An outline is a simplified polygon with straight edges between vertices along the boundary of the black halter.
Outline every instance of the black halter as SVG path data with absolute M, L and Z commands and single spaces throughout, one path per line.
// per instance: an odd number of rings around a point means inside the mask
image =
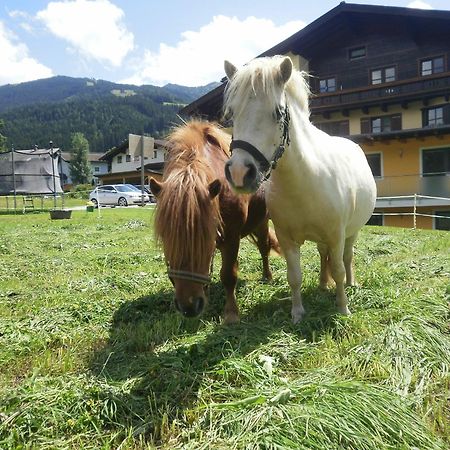
M 289 127 L 290 123 L 290 114 L 288 105 L 286 102 L 286 106 L 277 110 L 278 121 L 282 132 L 281 142 L 273 154 L 271 159 L 269 160 L 265 157 L 263 153 L 254 146 L 248 142 L 243 140 L 236 140 L 232 139 L 230 146 L 231 154 L 236 147 L 250 154 L 259 164 L 260 170 L 263 175 L 263 181 L 265 181 L 271 176 L 271 171 L 275 169 L 279 160 L 282 156 L 286 148 L 290 143 Z

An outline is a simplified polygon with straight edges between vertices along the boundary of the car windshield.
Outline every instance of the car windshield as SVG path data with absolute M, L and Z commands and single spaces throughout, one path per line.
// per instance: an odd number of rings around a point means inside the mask
M 117 191 L 122 192 L 134 192 L 137 190 L 135 189 L 134 189 L 128 185 L 124 184 L 126 185 L 116 185 L 115 187 Z
M 141 192 L 141 189 L 136 186 L 130 184 L 126 184 L 126 186 L 130 187 L 133 191 L 137 191 Z

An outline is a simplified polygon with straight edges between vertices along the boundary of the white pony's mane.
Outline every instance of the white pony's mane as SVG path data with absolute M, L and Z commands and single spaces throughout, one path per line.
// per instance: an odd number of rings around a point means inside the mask
M 280 71 L 280 64 L 287 57 L 283 56 L 277 56 L 273 57 L 267 57 L 257 58 L 238 70 L 229 82 L 225 90 L 224 97 L 224 116 L 238 116 L 241 111 L 245 108 L 249 100 L 252 96 L 263 95 L 272 102 L 271 106 L 273 111 L 281 106 L 279 104 L 280 95 L 283 89 L 283 84 Z M 306 80 L 307 73 L 293 69 L 292 74 L 284 88 L 290 106 L 294 103 L 300 108 L 301 112 L 305 114 L 309 117 L 309 110 L 308 99 L 310 92 L 308 84 Z

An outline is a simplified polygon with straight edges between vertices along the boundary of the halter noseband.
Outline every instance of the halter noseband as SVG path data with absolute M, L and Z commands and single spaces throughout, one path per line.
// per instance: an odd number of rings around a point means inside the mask
M 232 139 L 230 147 L 231 154 L 236 147 L 250 154 L 259 164 L 261 172 L 264 175 L 263 182 L 270 178 L 271 173 L 276 167 L 279 160 L 282 156 L 286 148 L 290 143 L 289 127 L 290 123 L 290 114 L 287 102 L 284 108 L 280 108 L 279 113 L 280 116 L 278 122 L 280 125 L 282 133 L 280 145 L 277 148 L 269 161 L 261 151 L 247 141 L 241 140 L 236 140 Z
M 169 278 L 173 278 L 186 280 L 194 282 L 205 285 L 209 285 L 211 282 L 211 277 L 207 275 L 200 274 L 187 271 L 171 269 L 168 266 L 167 273 Z

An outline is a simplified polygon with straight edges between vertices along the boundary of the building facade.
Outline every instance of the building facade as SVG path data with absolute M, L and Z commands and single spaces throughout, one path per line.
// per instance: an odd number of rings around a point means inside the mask
M 311 92 L 310 106 L 312 123 L 332 135 L 345 136 L 359 143 L 365 152 L 377 183 L 378 197 L 373 223 L 396 226 L 444 229 L 450 229 L 450 11 L 424 10 L 408 8 L 347 4 L 343 2 L 338 6 L 260 56 L 289 55 L 297 68 L 308 72 Z M 220 121 L 225 80 L 221 86 L 184 108 L 183 114 L 200 116 Z
M 149 188 L 150 177 L 161 179 L 166 153 L 165 141 L 161 140 L 157 140 L 151 137 L 130 134 L 128 139 L 119 145 L 108 151 L 101 156 L 100 160 L 107 163 L 108 169 L 106 173 L 99 177 L 102 184 L 122 183 L 141 184 L 141 167 L 144 163 L 144 185 Z
M 103 174 L 107 173 L 108 169 L 108 164 L 104 161 L 100 161 L 101 154 L 97 153 L 88 153 L 88 160 L 90 164 L 92 172 L 92 177 L 91 184 L 94 185 L 98 184 L 99 178 Z M 73 182 L 71 178 L 70 167 L 71 156 L 72 156 L 70 152 L 63 152 L 61 160 L 61 169 L 63 181 L 63 186 L 65 191 L 70 190 L 73 186 Z

